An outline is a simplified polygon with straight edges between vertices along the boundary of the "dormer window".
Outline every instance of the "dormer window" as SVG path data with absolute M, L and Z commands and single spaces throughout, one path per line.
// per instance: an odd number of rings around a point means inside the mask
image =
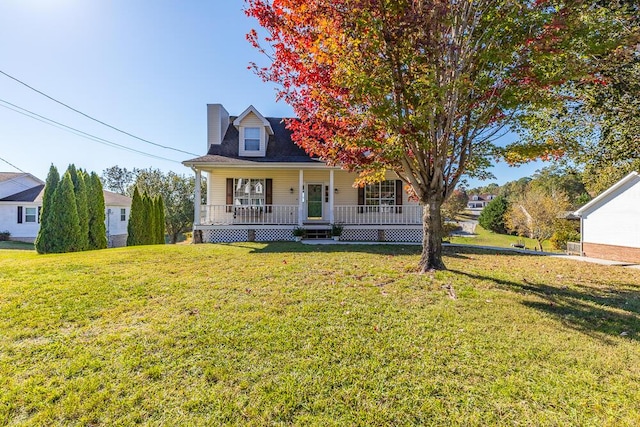
M 265 157 L 270 136 L 274 135 L 270 122 L 265 118 L 251 105 L 241 115 L 234 119 L 233 124 L 239 131 L 238 150 L 239 156 L 256 157 Z
M 245 127 L 244 130 L 244 151 L 260 151 L 260 128 L 256 127 Z

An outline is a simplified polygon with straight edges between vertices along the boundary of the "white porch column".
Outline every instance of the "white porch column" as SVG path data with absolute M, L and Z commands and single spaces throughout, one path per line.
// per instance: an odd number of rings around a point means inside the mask
M 299 171 L 299 187 L 298 185 L 299 193 L 298 198 L 299 204 L 298 209 L 299 207 L 299 211 L 298 226 L 302 226 L 304 218 L 303 205 L 304 182 L 304 172 L 301 168 Z
M 201 171 L 197 169 L 194 169 L 195 173 L 195 186 L 194 209 L 194 226 L 201 224 Z
M 329 221 L 332 225 L 334 222 L 334 170 L 330 168 L 329 185 Z

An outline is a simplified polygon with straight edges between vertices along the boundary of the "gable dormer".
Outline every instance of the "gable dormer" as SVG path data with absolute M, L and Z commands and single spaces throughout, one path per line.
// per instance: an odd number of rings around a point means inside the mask
M 263 116 L 251 105 L 240 115 L 232 122 L 239 132 L 239 143 L 238 152 L 239 156 L 252 157 L 265 157 L 269 138 L 274 132 L 268 120 Z

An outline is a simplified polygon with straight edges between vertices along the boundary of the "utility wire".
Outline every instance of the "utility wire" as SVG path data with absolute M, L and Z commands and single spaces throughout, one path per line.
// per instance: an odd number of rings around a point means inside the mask
M 21 84 L 47 98 L 83 116 L 119 132 L 146 143 L 166 149 L 172 150 L 186 154 L 197 156 L 200 155 L 193 153 L 168 146 L 162 145 L 137 136 L 104 122 L 89 115 L 66 104 L 33 87 L 1 70 L 0 73 L 13 80 Z
M 29 173 L 25 171 L 6 160 L 0 157 L 0 161 L 2 161 L 7 164 L 21 172 L 25 174 L 27 174 Z M 26 184 L 18 180 L 16 183 L 27 190 L 33 187 Z
M 8 161 L 0 157 L 0 160 L 12 167 L 23 173 L 28 173 L 18 167 L 14 165 Z
M 131 148 L 96 136 L 66 125 L 38 114 L 29 110 L 25 109 L 5 100 L 0 99 L 0 106 L 31 118 L 77 135 L 87 139 L 92 140 L 101 144 L 133 152 L 150 157 L 180 164 L 180 162 L 175 160 L 152 154 Z

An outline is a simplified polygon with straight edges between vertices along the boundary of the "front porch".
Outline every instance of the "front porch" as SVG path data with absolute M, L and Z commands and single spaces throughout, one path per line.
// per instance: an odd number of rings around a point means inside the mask
M 338 222 L 346 227 L 363 225 L 372 226 L 407 225 L 422 225 L 422 207 L 418 205 L 390 205 L 378 206 L 346 205 L 334 206 L 328 220 L 320 217 L 305 215 L 301 206 L 295 205 L 238 206 L 234 205 L 206 205 L 200 207 L 200 217 L 197 225 L 204 226 L 270 225 L 275 226 L 292 225 L 290 226 L 325 225 Z
M 422 238 L 422 207 L 409 199 L 400 182 L 390 173 L 386 180 L 362 187 L 353 186 L 354 174 L 321 164 L 291 165 L 262 165 L 252 168 L 217 168 L 208 170 L 206 204 L 196 204 L 194 215 L 194 240 L 198 242 L 271 241 L 295 240 L 293 229 L 302 228 L 307 232 L 307 238 L 325 239 L 329 237 L 332 224 L 339 224 L 344 228 L 340 239 L 344 241 L 359 241 L 420 242 Z M 200 181 L 201 170 L 195 168 L 196 182 Z M 201 200 L 200 189 L 196 188 L 195 201 Z
M 304 209 L 296 205 L 273 205 L 245 207 L 233 205 L 207 205 L 200 208 L 200 223 L 193 227 L 199 235 L 198 240 L 204 242 L 267 241 L 294 241 L 293 229 L 300 227 L 308 232 L 308 239 L 319 238 L 326 238 L 330 236 L 331 222 L 323 219 L 303 215 Z M 422 238 L 422 207 L 417 205 L 390 205 L 380 206 L 340 205 L 333 208 L 330 216 L 334 222 L 343 225 L 343 231 L 340 240 L 358 242 L 406 242 L 419 243 Z

